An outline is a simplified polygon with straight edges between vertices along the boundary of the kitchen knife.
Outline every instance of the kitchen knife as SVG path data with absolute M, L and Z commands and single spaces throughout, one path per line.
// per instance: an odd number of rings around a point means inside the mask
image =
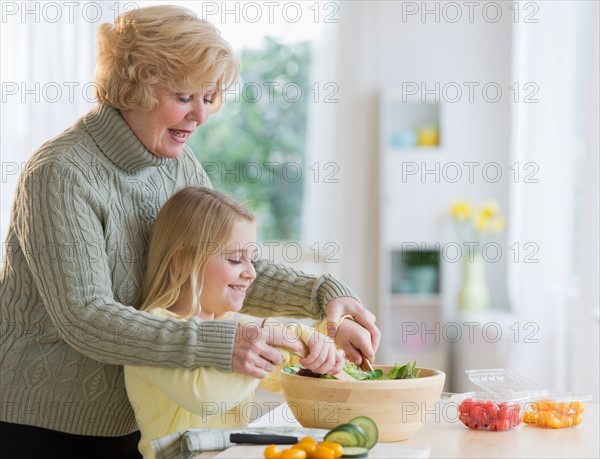
M 234 433 L 230 433 L 230 441 L 233 443 L 244 443 L 264 445 L 275 444 L 285 445 L 298 443 L 299 441 L 298 437 L 281 435 L 254 434 Z

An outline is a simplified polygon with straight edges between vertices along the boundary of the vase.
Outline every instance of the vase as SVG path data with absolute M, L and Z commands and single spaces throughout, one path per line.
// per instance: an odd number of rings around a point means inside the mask
M 485 261 L 481 251 L 474 251 L 471 256 L 466 256 L 463 262 L 463 276 L 462 283 L 459 294 L 458 304 L 461 311 L 481 311 L 487 309 L 489 305 L 489 301 L 490 297 L 485 275 Z

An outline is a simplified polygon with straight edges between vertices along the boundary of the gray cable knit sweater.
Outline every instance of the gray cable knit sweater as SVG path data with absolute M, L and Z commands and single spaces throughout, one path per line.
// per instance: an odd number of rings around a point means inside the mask
M 177 159 L 159 158 L 145 149 L 116 110 L 108 106 L 100 106 L 81 118 L 69 129 L 40 148 L 29 161 L 19 181 L 6 242 L 4 266 L 0 276 L 0 420 L 42 427 L 75 434 L 106 436 L 122 436 L 137 429 L 134 413 L 128 401 L 124 386 L 122 365 L 150 365 L 188 368 L 207 365 L 230 371 L 236 327 L 235 321 L 179 321 L 154 317 L 131 307 L 139 300 L 150 230 L 159 209 L 174 192 L 189 185 L 210 186 L 209 180 L 189 148 Z M 269 315 L 323 318 L 325 305 L 333 298 L 356 295 L 332 276 L 312 276 L 264 261 L 256 263 L 258 276 L 247 296 L 243 312 L 261 316 Z

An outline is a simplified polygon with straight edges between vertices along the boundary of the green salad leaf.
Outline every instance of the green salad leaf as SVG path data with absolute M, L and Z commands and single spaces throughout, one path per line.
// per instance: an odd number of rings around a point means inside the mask
M 387 379 L 408 379 L 417 378 L 419 374 L 420 370 L 415 371 L 416 365 L 416 361 L 411 364 L 410 362 L 405 365 L 399 366 L 401 365 L 397 364 L 391 369 L 386 378 Z
M 354 363 L 346 363 L 344 366 L 344 371 L 357 380 L 381 380 L 404 379 L 410 379 L 418 377 L 420 370 L 416 370 L 416 361 L 411 364 L 410 362 L 404 365 L 396 364 L 385 376 L 380 368 L 372 371 L 365 371 L 361 369 Z M 299 365 L 285 366 L 283 370 L 285 373 L 311 377 L 315 377 L 325 379 L 337 379 L 330 375 L 321 375 L 310 371 Z
M 294 375 L 298 373 L 299 370 L 303 368 L 302 366 L 298 365 L 293 365 L 289 366 L 285 366 L 283 369 L 283 372 Z
M 365 371 L 360 369 L 356 364 L 352 363 L 346 363 L 344 366 L 344 371 L 353 377 L 358 380 L 374 380 L 383 379 L 383 370 L 378 369 L 371 371 Z

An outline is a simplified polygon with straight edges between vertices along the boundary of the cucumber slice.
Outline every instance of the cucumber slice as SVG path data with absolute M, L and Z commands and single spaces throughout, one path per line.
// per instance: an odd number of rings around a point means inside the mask
M 370 449 L 377 443 L 378 439 L 378 429 L 376 423 L 370 418 L 366 416 L 359 416 L 348 422 L 360 427 L 365 432 L 366 436 L 366 443 L 363 445 L 358 445 Z
M 358 443 L 356 446 L 365 447 L 367 440 L 367 434 L 363 428 L 360 425 L 352 423 L 347 423 L 337 426 L 332 430 L 348 430 L 354 433 L 358 439 Z M 349 446 L 353 446 L 355 445 L 351 445 Z
M 369 451 L 367 448 L 363 447 L 344 447 L 342 458 L 361 458 L 368 457 L 368 453 Z
M 357 447 L 359 444 L 359 439 L 354 431 L 347 429 L 338 429 L 336 428 L 328 433 L 324 438 L 325 441 L 338 443 L 344 447 L 345 450 L 348 447 Z

